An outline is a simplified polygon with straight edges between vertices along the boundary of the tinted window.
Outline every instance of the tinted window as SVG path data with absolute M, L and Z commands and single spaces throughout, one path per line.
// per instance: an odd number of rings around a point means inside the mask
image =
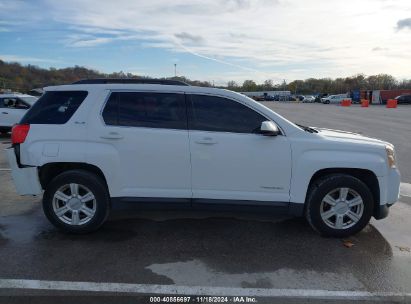
M 118 100 L 119 94 L 117 93 L 112 93 L 110 96 L 109 100 L 107 102 L 102 115 L 103 115 L 103 119 L 107 125 L 118 125 Z
M 17 103 L 18 99 L 13 97 L 6 97 L 8 98 L 4 98 L 3 101 L 4 107 L 9 108 L 16 108 Z
M 71 118 L 88 94 L 86 91 L 50 91 L 44 93 L 41 97 L 26 114 L 20 123 L 37 124 L 64 124 Z
M 114 92 L 110 97 L 103 112 L 103 119 L 107 125 L 115 125 L 135 127 L 163 128 L 176 129 L 187 129 L 185 98 L 183 94 L 161 93 L 131 92 Z
M 191 100 L 190 129 L 197 130 L 244 133 L 253 133 L 259 130 L 262 122 L 267 120 L 266 118 L 253 110 L 235 101 L 220 97 L 201 95 L 191 95 Z
M 17 97 L 16 102 L 14 106 L 17 109 L 29 109 L 30 107 L 28 103 L 23 100 L 19 98 L 18 99 Z
M 10 108 L 23 109 L 27 109 L 30 107 L 28 103 L 23 100 L 19 98 L 9 97 L 5 97 L 7 98 L 1 98 L 0 101 L 0 108 Z
M 9 101 L 13 98 L 1 98 L 0 101 L 0 108 L 7 108 L 9 103 L 11 102 Z

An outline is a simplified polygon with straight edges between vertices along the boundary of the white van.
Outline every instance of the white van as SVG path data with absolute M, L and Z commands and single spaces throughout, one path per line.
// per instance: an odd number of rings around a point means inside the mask
M 349 98 L 348 99 L 347 94 L 340 94 L 336 95 L 331 95 L 321 99 L 323 104 L 339 104 L 343 101 L 341 100 L 351 100 L 351 98 Z

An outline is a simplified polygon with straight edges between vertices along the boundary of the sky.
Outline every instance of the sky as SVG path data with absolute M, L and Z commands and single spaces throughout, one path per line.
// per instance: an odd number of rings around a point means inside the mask
M 95 69 L 106 73 L 120 71 L 155 77 L 174 77 L 174 65 L 177 64 L 177 75 L 194 80 L 210 81 L 218 85 L 224 85 L 231 80 L 241 83 L 248 78 L 260 83 L 270 78 L 275 83 L 297 79 L 351 76 L 360 73 L 368 75 L 387 73 L 399 78 L 411 78 L 411 0 L 202 0 L 72 0 L 68 1 L 48 0 L 0 0 L 0 59 L 48 68 L 53 67 L 59 68 L 77 65 Z

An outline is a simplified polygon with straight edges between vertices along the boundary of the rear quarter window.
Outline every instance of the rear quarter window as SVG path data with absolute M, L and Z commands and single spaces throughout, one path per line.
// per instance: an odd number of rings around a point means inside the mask
M 73 115 L 87 96 L 89 92 L 85 91 L 49 91 L 44 93 L 41 97 L 25 115 L 20 122 L 22 124 L 65 124 Z

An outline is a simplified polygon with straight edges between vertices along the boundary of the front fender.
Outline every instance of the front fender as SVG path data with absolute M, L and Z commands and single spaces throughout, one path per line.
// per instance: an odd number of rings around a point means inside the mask
M 296 203 L 304 203 L 305 201 L 307 190 L 312 177 L 317 172 L 324 169 L 364 169 L 373 172 L 377 177 L 384 176 L 386 172 L 386 163 L 384 157 L 377 153 L 345 151 L 313 150 L 299 154 L 293 162 L 292 175 L 290 190 L 290 201 Z

